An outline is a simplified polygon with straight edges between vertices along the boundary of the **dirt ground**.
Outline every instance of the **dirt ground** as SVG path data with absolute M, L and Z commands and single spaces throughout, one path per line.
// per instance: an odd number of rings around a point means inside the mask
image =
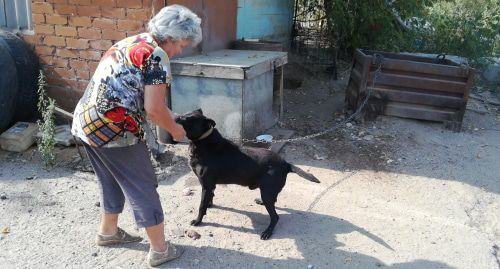
M 219 186 L 215 192 L 214 207 L 209 210 L 201 227 L 190 227 L 189 222 L 196 216 L 201 188 L 188 166 L 187 144 L 169 145 L 168 151 L 158 159 L 159 191 L 164 209 L 167 239 L 183 246 L 185 253 L 180 259 L 166 264 L 160 268 L 397 268 L 405 269 L 462 268 L 499 269 L 500 264 L 500 114 L 497 108 L 472 99 L 465 115 L 463 132 L 455 133 L 443 128 L 443 124 L 381 116 L 371 122 L 354 122 L 318 138 L 287 144 L 279 153 L 288 160 L 314 174 L 323 182 L 317 185 L 290 173 L 285 187 L 278 199 L 277 208 L 280 219 L 272 238 L 267 241 L 259 240 L 260 233 L 267 227 L 269 219 L 265 208 L 253 203 L 259 192 L 236 186 Z M 94 175 L 81 166 L 75 147 L 56 149 L 60 161 L 54 169 L 45 170 L 35 147 L 23 153 L 0 152 L 0 268 L 147 268 L 145 258 L 148 248 L 147 241 L 116 247 L 98 247 L 93 243 L 99 220 L 99 194 Z M 324 130 L 342 118 L 343 98 L 348 72 L 340 71 L 340 81 L 331 81 L 326 74 L 290 63 L 287 72 L 302 74 L 302 86 L 285 90 L 285 114 L 278 127 L 295 131 L 295 137 Z M 145 237 L 145 232 L 135 228 L 128 206 L 120 221 L 121 228 Z M 487 86 L 474 89 L 481 96 L 491 99 Z M 194 240 L 185 233 L 192 229 L 202 236 Z M 187 196 L 182 193 L 188 187 L 194 194 Z

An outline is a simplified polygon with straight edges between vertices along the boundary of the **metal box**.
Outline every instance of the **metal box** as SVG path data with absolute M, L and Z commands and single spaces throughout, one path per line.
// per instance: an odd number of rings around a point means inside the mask
M 346 94 L 346 101 L 349 108 L 356 109 L 365 99 L 368 89 L 372 89 L 372 94 L 364 112 L 366 116 L 375 116 L 381 114 L 409 118 L 444 122 L 445 126 L 455 131 L 460 131 L 469 93 L 473 83 L 474 70 L 466 65 L 453 62 L 444 57 L 432 58 L 392 53 L 378 52 L 358 49 L 355 53 L 350 77 Z M 375 53 L 383 55 L 381 72 L 373 85 L 374 71 L 378 68 Z
M 176 59 L 171 61 L 173 78 L 171 100 L 172 110 L 180 114 L 199 108 L 203 110 L 204 114 L 216 121 L 218 130 L 226 137 L 238 141 L 244 138 L 253 138 L 261 132 L 271 127 L 277 122 L 282 106 L 282 86 L 276 88 L 281 89 L 278 97 L 273 97 L 273 77 L 276 69 L 281 69 L 283 65 L 287 63 L 287 52 L 281 52 L 239 50 L 220 50 L 201 55 L 193 56 Z M 273 98 L 279 100 L 279 105 L 273 107 Z

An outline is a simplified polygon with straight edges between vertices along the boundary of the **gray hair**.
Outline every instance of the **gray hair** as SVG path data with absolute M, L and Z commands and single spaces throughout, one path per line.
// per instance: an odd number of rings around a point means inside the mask
M 188 39 L 192 40 L 192 46 L 195 46 L 202 40 L 201 20 L 198 16 L 186 7 L 179 5 L 171 5 L 163 8 L 150 20 L 147 26 L 147 30 L 162 43 L 170 37 L 172 40 L 177 41 L 184 39 Z

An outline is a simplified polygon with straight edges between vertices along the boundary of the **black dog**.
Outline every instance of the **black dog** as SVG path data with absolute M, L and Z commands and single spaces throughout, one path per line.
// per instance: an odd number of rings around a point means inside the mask
M 271 221 L 269 226 L 261 235 L 261 239 L 269 239 L 279 218 L 275 209 L 275 204 L 278 195 L 286 183 L 287 174 L 293 172 L 306 179 L 316 183 L 320 182 L 316 177 L 285 161 L 277 154 L 267 149 L 239 147 L 223 137 L 214 127 L 216 123 L 211 119 L 205 117 L 200 109 L 191 112 L 177 117 L 176 122 L 182 125 L 190 142 L 190 166 L 198 178 L 202 187 L 202 194 L 198 217 L 190 223 L 195 226 L 200 224 L 207 210 L 212 204 L 216 184 L 236 184 L 248 187 L 252 189 L 260 188 L 262 202 L 270 215 Z

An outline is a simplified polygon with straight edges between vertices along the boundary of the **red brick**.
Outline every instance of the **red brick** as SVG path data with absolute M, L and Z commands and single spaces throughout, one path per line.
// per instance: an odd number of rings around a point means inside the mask
M 72 49 L 67 49 L 57 48 L 56 51 L 55 55 L 59 57 L 66 58 L 79 58 L 79 55 L 78 50 Z
M 72 98 L 76 98 L 77 97 L 73 95 L 78 92 L 78 82 L 75 76 L 75 79 L 64 79 L 64 83 L 66 87 L 65 87 L 72 96 Z
M 68 36 L 72 37 L 77 36 L 77 31 L 75 27 L 67 26 L 60 26 L 56 25 L 55 28 L 56 35 L 64 36 Z
M 76 79 L 74 70 L 66 68 L 55 67 L 54 70 L 54 75 L 58 76 L 65 79 Z
M 58 78 L 51 78 L 47 77 L 47 82 L 49 85 L 48 89 L 47 87 L 47 92 L 50 97 L 55 99 L 57 104 L 61 106 L 61 101 L 64 102 L 63 100 L 65 100 L 69 98 L 69 96 L 66 90 L 62 87 L 61 87 L 64 82 L 62 79 Z
M 93 20 L 93 26 L 97 28 L 106 29 L 116 29 L 116 20 L 112 19 L 102 18 L 97 18 Z
M 76 6 L 72 5 L 62 4 L 55 4 L 54 7 L 54 11 L 56 14 L 69 15 L 74 15 L 76 12 Z
M 91 4 L 91 0 L 68 0 L 69 5 L 70 4 L 79 5 L 89 5 Z
M 107 40 L 98 40 L 94 41 L 90 41 L 90 47 L 95 49 L 104 50 L 104 51 L 109 49 L 113 44 L 111 41 Z
M 92 73 L 96 70 L 99 64 L 99 62 L 95 61 L 97 62 L 89 62 L 88 65 L 89 63 L 89 68 Z
M 33 3 L 32 4 L 32 12 L 36 14 L 42 14 L 53 13 L 53 9 L 52 4 L 48 3 L 44 3 L 37 2 Z
M 88 66 L 87 61 L 77 60 L 74 60 L 70 61 L 70 67 L 76 70 L 88 70 Z
M 52 46 L 66 46 L 65 38 L 63 37 L 50 36 L 46 36 L 43 41 L 45 45 Z
M 78 95 L 80 99 L 83 95 L 89 83 L 90 78 L 88 79 L 80 79 L 78 82 L 78 91 L 77 95 Z
M 35 47 L 35 52 L 39 55 L 53 55 L 54 51 L 54 47 L 44 46 L 40 45 Z
M 79 52 L 80 56 L 80 58 L 89 60 L 100 61 L 101 57 L 102 57 L 102 53 L 100 51 L 88 50 L 84 50 Z
M 128 31 L 137 31 L 145 29 L 143 24 L 145 23 L 141 21 L 127 20 L 117 20 L 118 27 L 116 28 L 118 29 Z
M 45 2 L 53 3 L 58 4 L 66 4 L 67 2 L 67 0 L 45 0 Z
M 58 67 L 68 68 L 68 60 L 52 56 L 52 55 L 48 56 L 41 56 L 42 63 L 45 63 L 46 65 L 50 65 Z
M 119 41 L 125 38 L 126 36 L 127 35 L 123 32 L 121 32 L 113 30 L 109 30 L 103 29 L 102 32 L 102 36 L 106 37 L 107 39 L 115 41 Z
M 126 15 L 127 19 L 144 21 L 149 19 L 150 15 L 150 13 L 145 11 L 144 9 L 127 9 L 127 13 Z
M 100 17 L 101 15 L 101 10 L 99 6 L 77 6 L 77 15 L 81 16 Z
M 45 15 L 43 14 L 33 14 L 33 20 L 35 24 L 44 23 L 45 23 Z
M 142 0 L 117 0 L 117 7 L 135 8 L 142 8 Z
M 77 17 L 73 16 L 69 18 L 69 25 L 76 26 L 91 26 L 91 19 L 88 17 Z
M 92 0 L 92 5 L 96 5 L 104 7 L 115 7 L 116 5 L 116 0 Z
M 91 79 L 90 78 L 90 72 L 85 70 L 78 70 L 77 68 L 76 73 L 77 78 L 87 80 Z M 87 81 L 86 83 L 88 83 Z
M 41 44 L 41 36 L 39 35 L 23 35 L 22 38 L 24 41 L 30 44 L 34 44 L 38 45 Z
M 82 39 L 66 38 L 67 48 L 84 49 L 90 48 L 89 47 L 89 43 L 87 39 Z
M 87 28 L 79 28 L 78 31 L 78 36 L 83 38 L 94 39 L 101 39 L 101 32 L 99 29 Z
M 122 19 L 126 18 L 126 15 L 125 8 L 103 8 L 101 12 L 102 13 L 102 17 L 118 19 Z
M 63 25 L 67 24 L 67 16 L 55 15 L 46 15 L 46 21 L 48 24 L 52 24 Z
M 53 34 L 54 32 L 54 26 L 50 25 L 46 25 L 40 24 L 39 25 L 35 25 L 35 33 L 40 34 L 40 33 L 47 34 Z

